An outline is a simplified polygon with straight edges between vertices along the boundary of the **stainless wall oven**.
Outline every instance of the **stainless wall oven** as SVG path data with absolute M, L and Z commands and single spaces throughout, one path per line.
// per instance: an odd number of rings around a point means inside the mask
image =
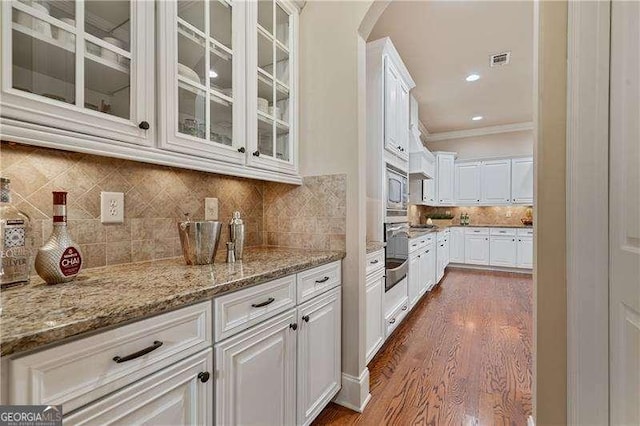
M 385 222 L 407 222 L 408 188 L 408 178 L 407 173 L 400 170 L 391 165 L 387 164 L 386 169 L 385 181 L 386 185 L 385 191 L 386 197 L 386 218 Z
M 387 292 L 407 276 L 408 266 L 408 255 L 409 235 L 408 237 L 409 223 L 385 223 L 385 240 L 386 244 L 385 251 L 385 266 L 386 270 L 385 287 L 385 292 Z

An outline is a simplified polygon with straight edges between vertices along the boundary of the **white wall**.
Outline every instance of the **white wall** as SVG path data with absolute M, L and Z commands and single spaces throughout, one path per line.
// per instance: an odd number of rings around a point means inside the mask
M 459 153 L 457 159 L 471 159 L 491 157 L 502 157 L 524 155 L 533 155 L 533 130 L 521 131 L 455 139 L 433 142 L 427 142 L 426 145 L 430 151 L 446 151 Z

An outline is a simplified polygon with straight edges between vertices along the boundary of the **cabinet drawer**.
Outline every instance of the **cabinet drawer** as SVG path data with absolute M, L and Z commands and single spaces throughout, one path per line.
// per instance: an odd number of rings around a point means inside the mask
M 385 321 L 386 333 L 386 337 L 389 337 L 392 333 L 407 315 L 409 311 L 409 306 L 408 298 L 404 298 L 396 308 L 390 314 L 386 316 Z
M 520 228 L 518 229 L 517 230 L 517 235 L 520 236 L 530 236 L 532 237 L 534 233 L 534 230 L 531 228 Z
M 295 274 L 226 295 L 214 299 L 215 337 L 216 342 L 224 339 L 295 306 L 295 299 L 296 279 Z
M 409 240 L 409 253 L 417 252 L 418 251 L 422 249 L 427 245 L 427 241 L 426 236 L 415 238 Z
M 475 228 L 471 227 L 465 229 L 465 235 L 489 235 L 490 233 L 490 228 Z
M 385 264 L 384 260 L 385 260 L 384 250 L 385 249 L 370 253 L 367 255 L 366 266 L 366 274 L 367 276 L 379 270 L 384 268 Z
M 341 262 L 337 261 L 327 265 L 323 265 L 310 270 L 299 273 L 297 277 L 298 282 L 297 297 L 297 302 L 302 303 L 334 287 L 341 285 Z
M 69 412 L 134 382 L 141 378 L 211 346 L 212 342 L 212 331 L 211 302 L 205 302 L 120 327 L 49 349 L 9 360 L 11 385 L 10 392 L 11 404 L 24 404 L 63 405 L 63 412 Z M 133 355 L 147 349 L 153 349 L 145 354 L 128 360 L 123 359 L 129 355 Z M 116 361 L 115 357 L 120 357 L 120 362 Z
M 514 228 L 491 228 L 490 233 L 493 236 L 515 236 L 516 234 L 516 229 Z

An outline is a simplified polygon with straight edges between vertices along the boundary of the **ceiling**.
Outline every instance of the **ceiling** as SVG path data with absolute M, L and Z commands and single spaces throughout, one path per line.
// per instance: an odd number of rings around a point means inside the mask
M 417 85 L 412 91 L 419 104 L 420 121 L 425 125 L 430 134 L 444 132 L 465 130 L 532 121 L 533 67 L 533 1 L 414 1 L 396 0 L 391 2 L 376 24 L 370 36 L 369 42 L 389 35 Z M 490 55 L 511 50 L 511 60 L 508 65 L 491 68 L 489 63 Z M 466 76 L 472 73 L 479 74 L 481 78 L 473 83 L 465 81 Z M 481 121 L 471 121 L 472 116 L 484 116 Z

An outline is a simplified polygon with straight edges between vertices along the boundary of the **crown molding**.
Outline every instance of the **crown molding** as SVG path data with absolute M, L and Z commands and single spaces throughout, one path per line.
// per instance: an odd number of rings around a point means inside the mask
M 533 130 L 533 122 L 525 122 L 521 123 L 517 123 L 504 125 L 492 126 L 480 128 L 465 130 L 445 132 L 426 134 L 426 142 L 432 142 L 464 138 L 512 132 L 529 130 Z

